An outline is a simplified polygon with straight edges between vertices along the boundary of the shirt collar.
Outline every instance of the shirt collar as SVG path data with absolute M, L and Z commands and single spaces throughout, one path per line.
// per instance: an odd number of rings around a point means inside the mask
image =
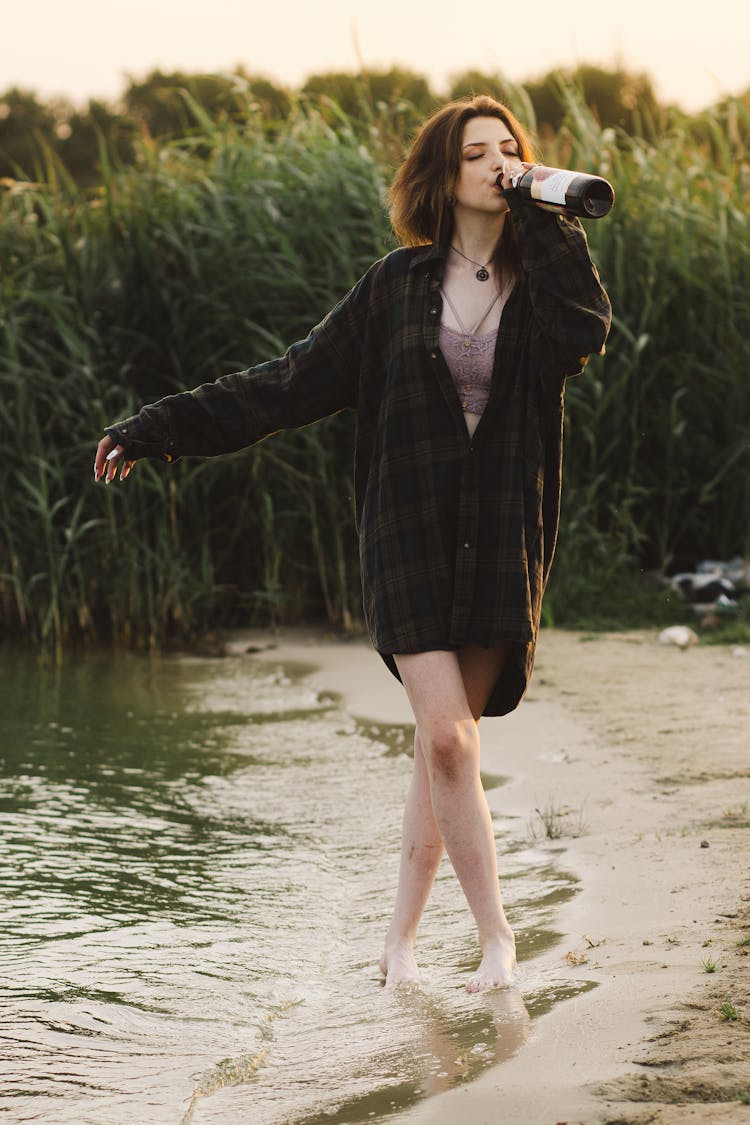
M 412 259 L 409 268 L 413 269 L 435 261 L 443 262 L 447 255 L 448 247 L 437 243 L 433 243 L 419 249 Z
M 439 244 L 431 244 L 420 249 L 412 259 L 409 268 L 410 272 L 418 268 L 426 269 L 426 279 L 431 290 L 438 289 L 441 285 L 444 272 L 445 260 L 447 256 L 448 246 Z

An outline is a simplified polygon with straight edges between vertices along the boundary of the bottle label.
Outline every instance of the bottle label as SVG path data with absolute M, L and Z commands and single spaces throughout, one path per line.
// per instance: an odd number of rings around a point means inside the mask
M 534 177 L 530 186 L 531 198 L 543 202 L 561 205 L 565 205 L 567 189 L 570 185 L 580 174 L 574 171 L 536 168 L 534 172 Z

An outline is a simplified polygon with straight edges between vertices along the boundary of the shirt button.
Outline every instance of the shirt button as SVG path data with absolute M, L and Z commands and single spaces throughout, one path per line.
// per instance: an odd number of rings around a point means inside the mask
M 438 309 L 433 307 L 433 308 L 430 309 L 430 313 L 433 315 L 437 315 Z
M 465 549 L 469 549 L 469 543 L 468 541 L 463 543 L 463 545 Z
M 432 353 L 431 351 L 431 357 L 433 360 L 437 359 L 437 352 L 433 351 Z

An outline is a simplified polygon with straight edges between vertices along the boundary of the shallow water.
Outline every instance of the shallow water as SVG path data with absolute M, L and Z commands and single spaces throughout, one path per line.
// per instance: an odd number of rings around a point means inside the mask
M 408 730 L 357 721 L 306 685 L 305 668 L 253 662 L 251 658 L 78 658 L 44 669 L 32 658 L 3 651 L 0 715 L 0 891 L 3 920 L 0 948 L 4 1011 L 0 1029 L 0 1116 L 25 1121 L 106 1125 L 202 1122 L 263 1125 L 386 1120 L 390 1113 L 470 1078 L 516 1051 L 528 1035 L 530 1018 L 571 992 L 569 984 L 534 978 L 533 955 L 551 942 L 555 904 L 575 892 L 572 880 L 550 864 L 549 852 L 498 833 L 503 883 L 524 963 L 522 989 L 476 997 L 467 995 L 462 984 L 477 958 L 472 922 L 448 863 L 444 863 L 420 933 L 420 961 L 431 967 L 426 986 L 417 992 L 384 992 L 376 964 L 395 889 L 401 810 L 410 770 Z

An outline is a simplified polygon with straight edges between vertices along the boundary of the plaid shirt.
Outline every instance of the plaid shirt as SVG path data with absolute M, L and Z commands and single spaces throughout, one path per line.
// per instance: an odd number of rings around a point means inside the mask
M 497 337 L 490 398 L 473 436 L 469 436 L 454 383 L 438 346 L 445 247 L 401 248 L 379 260 L 305 340 L 292 345 L 283 357 L 159 401 L 106 431 L 132 457 L 214 456 L 249 446 L 280 429 L 301 426 L 347 407 L 356 410 L 355 499 L 365 616 L 372 643 L 397 675 L 392 655 L 513 641 L 512 656 L 484 712 L 501 715 L 518 706 L 531 675 L 542 600 L 557 536 L 561 480 L 563 396 L 566 377 L 580 373 L 589 354 L 603 351 L 610 320 L 610 304 L 589 257 L 585 235 L 578 221 L 549 213 L 506 192 L 522 253 L 523 272 L 504 308 Z

